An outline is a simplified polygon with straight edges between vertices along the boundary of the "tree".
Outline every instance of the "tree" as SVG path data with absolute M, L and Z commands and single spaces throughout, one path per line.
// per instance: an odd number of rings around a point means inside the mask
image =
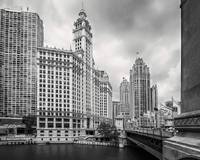
M 111 139 L 117 141 L 120 134 L 117 130 L 116 126 L 113 125 L 112 128 L 111 135 Z
M 25 125 L 26 126 L 25 130 L 26 134 L 33 134 L 35 131 L 33 127 L 36 126 L 36 116 L 28 115 L 29 116 L 24 116 L 22 120 L 22 121 Z
M 111 140 L 117 140 L 119 135 L 115 126 L 111 126 L 109 123 L 101 122 L 97 129 L 97 130 L 103 138 Z

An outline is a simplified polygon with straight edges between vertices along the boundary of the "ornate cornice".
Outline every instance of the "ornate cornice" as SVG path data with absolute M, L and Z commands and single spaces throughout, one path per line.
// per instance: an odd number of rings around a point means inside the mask
M 179 116 L 175 118 L 174 124 L 176 129 L 181 130 L 200 130 L 200 111 L 196 111 L 194 112 L 184 113 Z

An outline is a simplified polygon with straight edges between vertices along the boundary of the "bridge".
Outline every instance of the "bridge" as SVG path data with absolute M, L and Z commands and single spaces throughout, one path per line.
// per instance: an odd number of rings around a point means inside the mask
M 200 49 L 199 45 L 200 39 L 200 0 L 181 0 L 180 9 L 181 7 L 181 72 L 181 115 L 175 117 L 174 122 L 175 128 L 179 131 L 176 135 L 170 138 L 166 138 L 160 134 L 160 140 L 158 136 L 152 136 L 152 134 L 146 133 L 142 133 L 135 131 L 127 131 L 127 138 L 138 144 L 153 154 L 160 159 L 163 155 L 163 160 L 200 160 L 200 71 L 199 73 L 200 67 L 199 63 L 200 59 Z M 163 139 L 165 139 L 164 144 Z
M 138 145 L 138 146 L 142 148 L 156 157 L 161 160 L 162 159 L 163 147 L 163 143 L 166 138 L 169 138 L 173 136 L 173 133 L 165 131 L 164 130 L 160 128 L 158 129 L 140 128 L 135 128 L 131 129 L 126 129 L 125 132 L 126 132 L 126 136 L 127 140 L 133 143 Z

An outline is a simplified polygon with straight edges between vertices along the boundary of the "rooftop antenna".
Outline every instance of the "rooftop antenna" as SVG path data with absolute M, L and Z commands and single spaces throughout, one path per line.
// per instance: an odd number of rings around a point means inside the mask
M 139 54 L 140 54 L 137 50 L 136 54 L 136 58 L 139 58 Z
M 84 4 L 83 0 L 82 0 L 81 7 L 82 11 L 84 8 Z
M 82 3 L 81 10 L 84 10 L 84 0 L 82 0 Z

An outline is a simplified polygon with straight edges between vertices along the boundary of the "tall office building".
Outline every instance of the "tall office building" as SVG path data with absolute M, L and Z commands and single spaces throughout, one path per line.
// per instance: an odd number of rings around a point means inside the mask
M 144 114 L 145 113 L 150 110 L 151 106 L 150 101 L 150 75 L 149 68 L 145 63 L 142 58 L 137 58 L 134 65 L 133 65 L 131 70 L 130 71 L 130 97 L 131 107 L 133 108 L 134 112 L 134 118 L 139 121 L 138 122 L 139 126 L 141 124 L 140 119 Z
M 73 137 L 79 136 L 85 134 L 85 129 L 88 127 L 85 121 L 85 117 L 84 115 L 86 112 L 83 102 L 82 94 L 83 90 L 83 62 L 81 58 L 76 55 L 80 53 L 70 51 L 53 48 L 38 48 L 38 98 L 37 100 L 38 104 L 37 127 L 37 137 L 41 140 L 60 141 L 67 140 Z
M 93 78 L 94 86 L 94 102 L 95 100 L 94 107 L 94 112 L 95 116 L 100 116 L 100 89 L 101 85 L 100 81 L 101 79 L 100 75 L 100 71 L 96 69 L 94 71 L 94 80 Z
M 82 9 L 81 10 L 79 13 L 79 16 L 77 20 L 75 21 L 74 26 L 73 35 L 74 33 L 74 47 L 75 51 L 79 51 L 81 50 L 84 52 L 78 52 L 81 54 L 77 55 L 82 58 L 84 63 L 83 68 L 84 75 L 83 80 L 83 96 L 85 97 L 83 103 L 84 106 L 86 106 L 86 112 L 87 114 L 91 114 L 92 110 L 92 96 L 93 92 L 92 88 L 93 84 L 93 75 L 94 63 L 92 49 L 92 38 L 91 27 L 89 21 L 88 21 L 86 12 Z
M 73 30 L 74 36 L 74 51 L 70 50 L 64 50 L 55 48 L 39 47 L 37 56 L 38 66 L 38 95 L 37 100 L 38 104 L 37 121 L 37 135 L 38 141 L 65 141 L 72 140 L 77 137 L 89 134 L 94 134 L 95 129 L 99 125 L 101 121 L 112 123 L 112 89 L 108 75 L 105 71 L 100 71 L 96 69 L 92 53 L 92 38 L 91 27 L 88 23 L 86 12 L 82 9 L 79 13 L 79 18 L 75 21 Z
M 112 102 L 113 110 L 113 122 L 117 116 L 120 115 L 120 101 L 114 101 Z
M 37 93 L 36 87 L 37 83 L 37 72 L 36 68 L 37 66 L 36 59 L 37 47 L 43 46 L 43 23 L 38 14 L 26 11 L 17 11 L 6 9 L 1 9 L 0 12 L 0 67 L 1 71 L 0 76 L 0 116 L 24 116 L 30 114 L 35 114 L 36 110 L 37 101 L 36 97 Z
M 130 109 L 130 89 L 129 85 L 130 86 L 128 81 L 126 80 L 128 79 L 123 78 L 123 80 L 120 85 L 120 113 L 123 117 L 127 118 L 131 118 L 132 114 L 130 113 L 132 113 Z
M 154 112 L 157 108 L 158 110 L 158 95 L 157 91 L 158 93 L 157 89 L 157 85 L 153 85 L 150 90 L 151 90 L 150 94 L 151 93 L 150 105 L 151 103 L 150 110 L 152 112 Z
M 104 71 L 99 71 L 100 73 L 100 104 L 99 108 L 100 112 L 100 116 L 106 117 L 112 119 L 112 87 L 109 81 L 109 77 L 107 73 Z

